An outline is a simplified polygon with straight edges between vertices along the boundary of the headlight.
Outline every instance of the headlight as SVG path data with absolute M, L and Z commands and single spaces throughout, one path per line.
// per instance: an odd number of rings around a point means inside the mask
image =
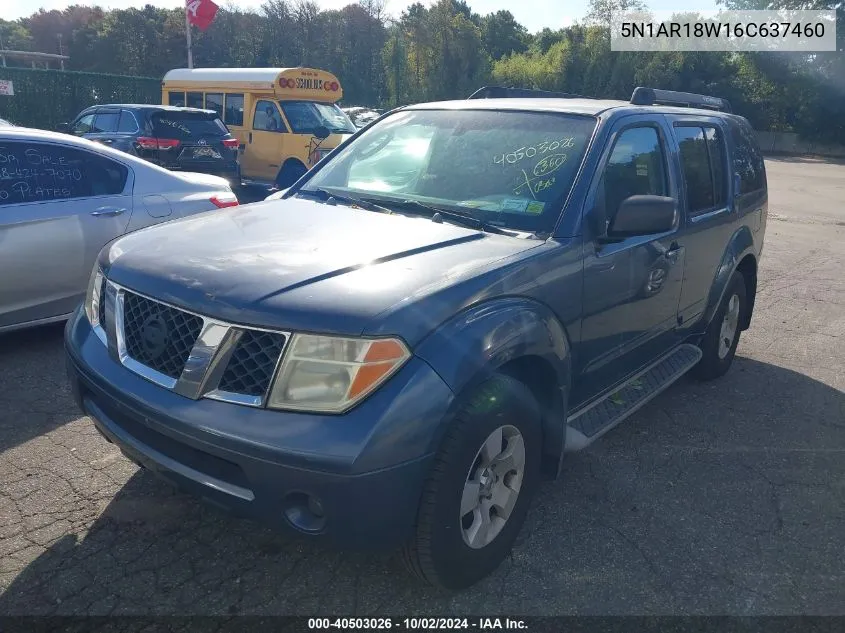
M 98 264 L 95 264 L 91 274 L 89 280 L 84 307 L 86 315 L 92 327 L 97 327 L 100 323 L 100 302 L 105 299 L 101 296 L 102 284 L 104 275 Z
M 294 334 L 280 366 L 268 400 L 268 407 L 273 408 L 303 410 L 318 412 L 340 412 L 349 408 L 381 385 L 405 363 L 411 355 L 404 344 L 398 339 L 359 339 L 299 334 Z

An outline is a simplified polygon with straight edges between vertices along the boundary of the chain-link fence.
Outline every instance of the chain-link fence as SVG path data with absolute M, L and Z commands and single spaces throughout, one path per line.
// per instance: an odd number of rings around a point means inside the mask
M 14 94 L 10 96 L 0 94 L 0 118 L 6 119 L 17 125 L 52 130 L 60 123 L 71 120 L 84 108 L 100 103 L 161 103 L 161 80 L 157 78 L 113 75 L 94 73 L 51 70 L 0 67 L 0 80 L 12 80 Z

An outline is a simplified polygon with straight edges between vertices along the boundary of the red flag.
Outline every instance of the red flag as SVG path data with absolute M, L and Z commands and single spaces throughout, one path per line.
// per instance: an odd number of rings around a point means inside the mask
M 193 24 L 203 31 L 207 30 L 214 19 L 219 8 L 212 0 L 186 0 L 186 12 L 189 23 Z

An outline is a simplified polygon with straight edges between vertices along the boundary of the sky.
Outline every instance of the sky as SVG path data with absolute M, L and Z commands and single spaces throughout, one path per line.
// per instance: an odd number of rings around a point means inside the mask
M 588 0 L 490 0 L 467 0 L 473 11 L 482 15 L 504 9 L 511 11 L 515 18 L 531 32 L 537 32 L 546 27 L 555 29 L 567 26 L 586 15 Z M 63 9 L 73 4 L 95 4 L 107 9 L 118 8 L 140 7 L 146 4 L 170 8 L 183 6 L 183 0 L 102 0 L 98 2 L 90 0 L 0 0 L 0 4 L 6 5 L 2 17 L 9 20 L 25 17 L 42 8 L 46 10 Z M 656 11 L 678 9 L 678 0 L 646 0 L 649 8 Z M 216 0 L 221 7 L 230 3 L 244 9 L 257 9 L 263 0 Z M 408 6 L 412 4 L 412 0 L 387 0 L 386 8 L 389 14 L 397 16 Z M 355 0 L 315 0 L 322 9 L 339 9 Z M 698 0 L 686 10 L 712 11 L 716 8 L 715 0 Z M 431 4 L 431 0 L 422 0 L 425 5 Z

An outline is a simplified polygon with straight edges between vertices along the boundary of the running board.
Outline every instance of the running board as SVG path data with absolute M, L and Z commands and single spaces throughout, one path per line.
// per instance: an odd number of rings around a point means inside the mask
M 581 450 L 616 426 L 670 386 L 698 363 L 702 356 L 701 350 L 692 344 L 683 344 L 673 350 L 668 354 L 631 378 L 618 388 L 600 399 L 592 402 L 577 410 L 568 419 L 566 445 L 566 452 Z

